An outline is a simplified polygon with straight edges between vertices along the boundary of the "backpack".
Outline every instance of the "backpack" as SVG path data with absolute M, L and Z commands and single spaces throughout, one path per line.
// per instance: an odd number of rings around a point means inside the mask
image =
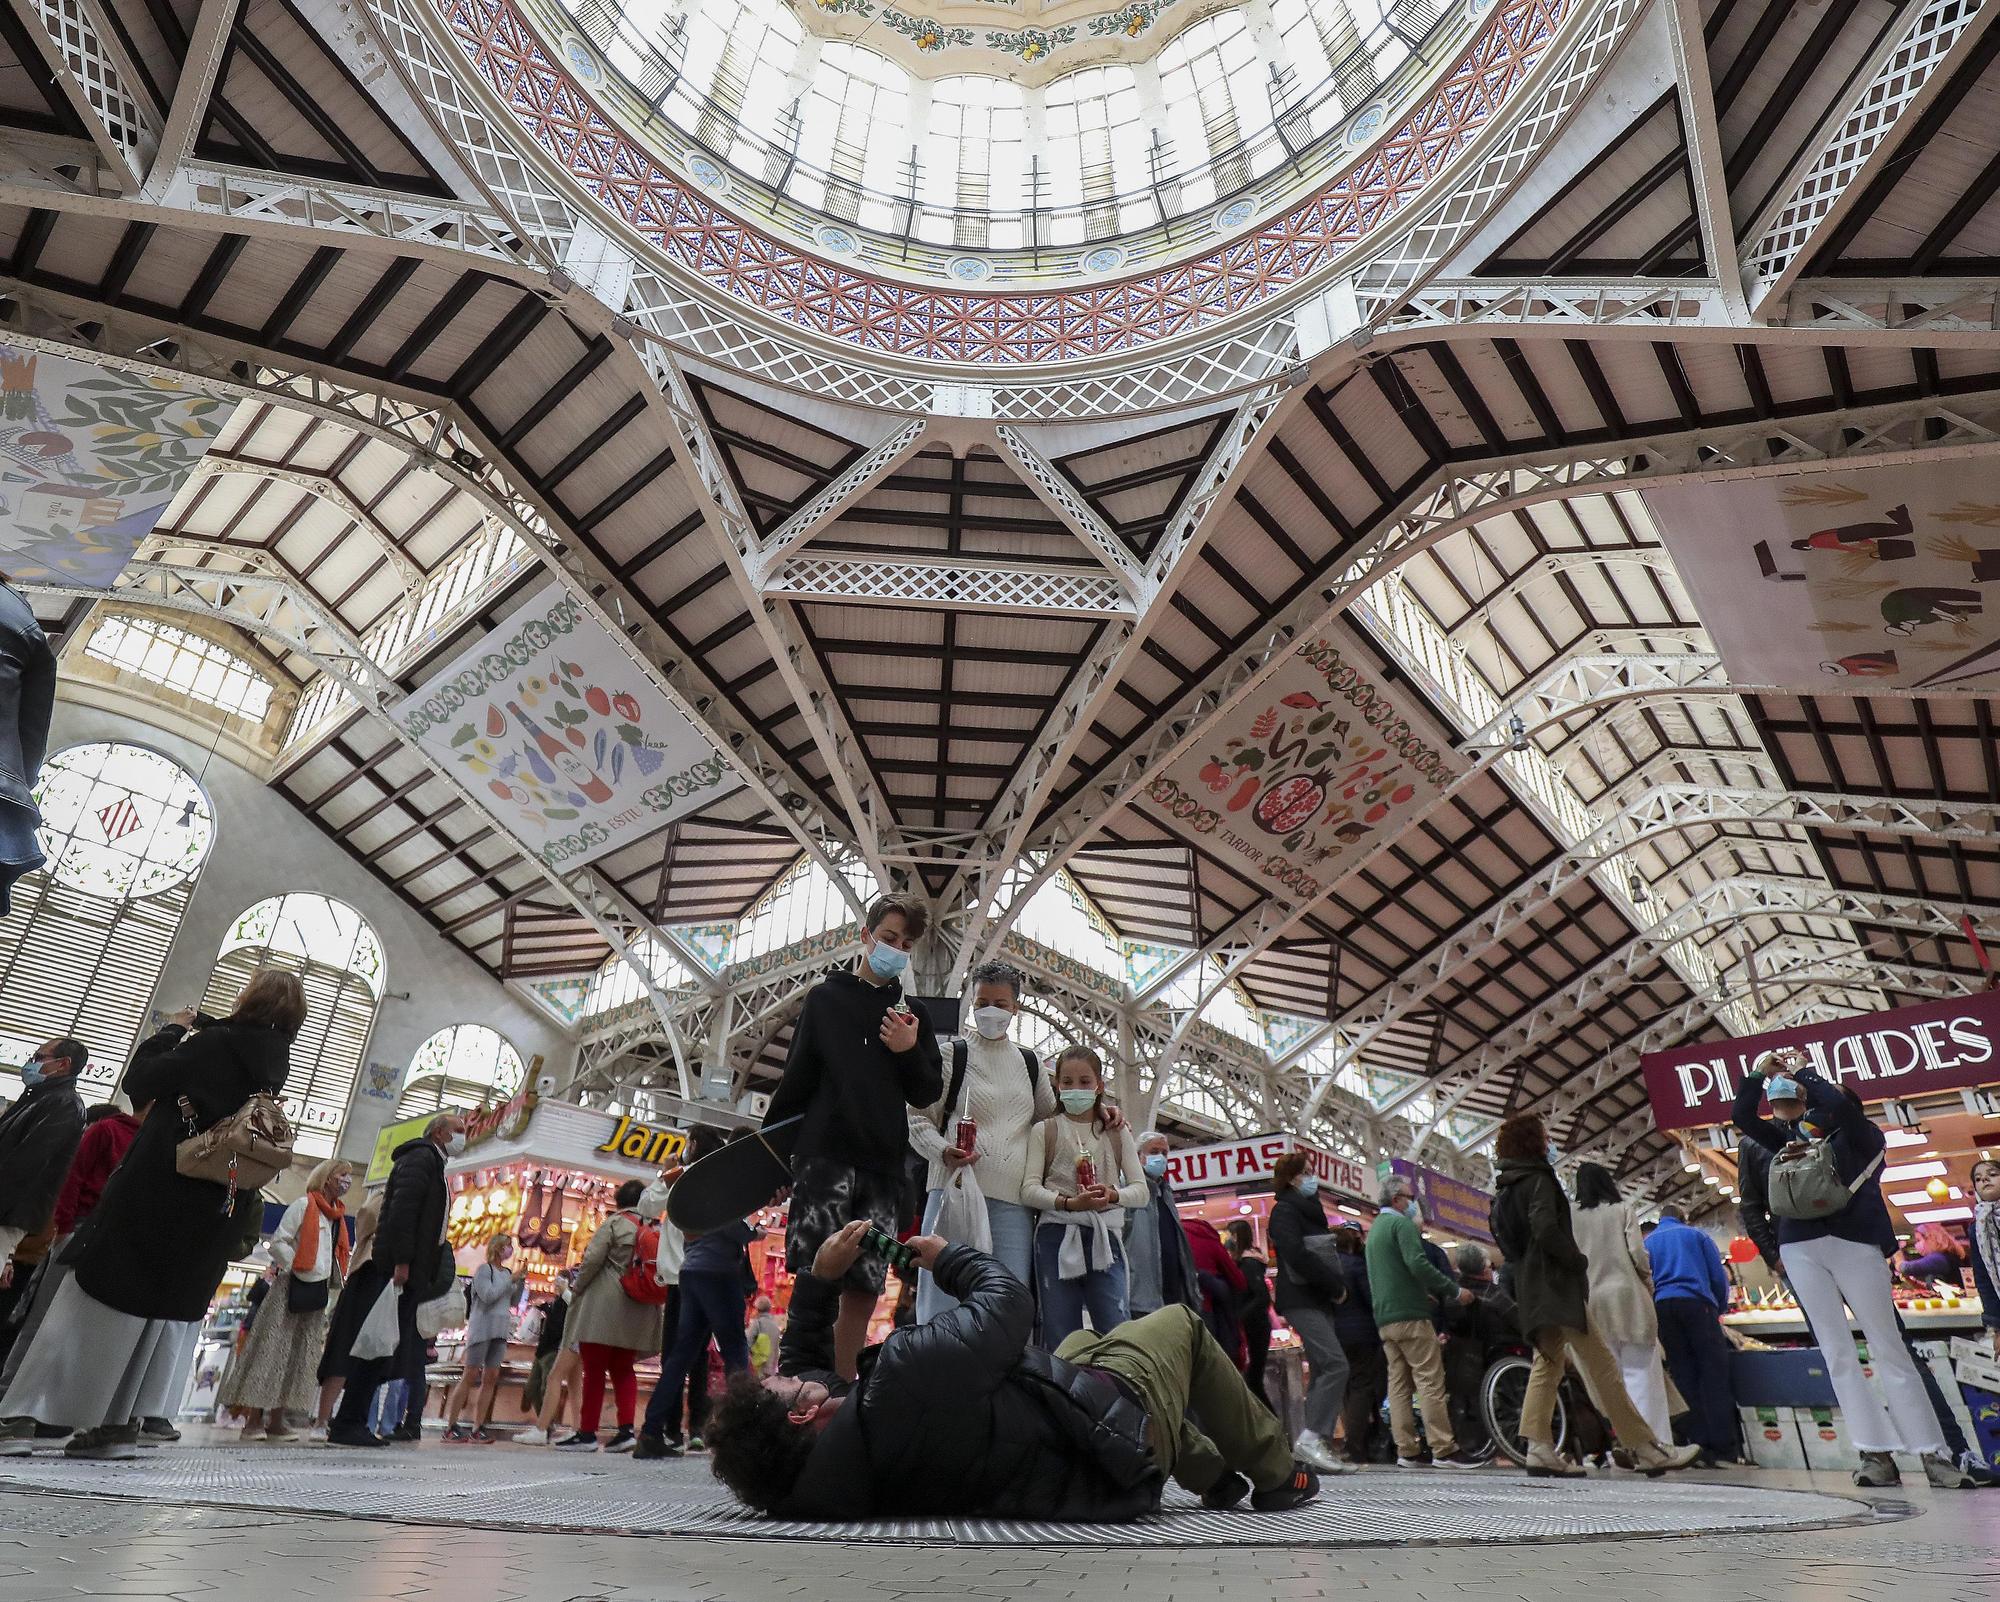
M 640 1219 L 637 1214 L 625 1214 L 635 1220 L 638 1232 L 630 1263 L 619 1279 L 620 1287 L 629 1298 L 645 1306 L 664 1306 L 667 1299 L 668 1286 L 659 1279 L 657 1268 L 661 1243 L 660 1221 Z
M 1812 1141 L 1804 1152 L 1789 1157 L 1781 1153 L 1774 1156 L 1769 1172 L 1767 1202 L 1769 1211 L 1775 1216 L 1801 1220 L 1820 1220 L 1841 1212 L 1884 1162 L 1886 1152 L 1878 1152 L 1851 1183 L 1839 1178 L 1831 1140 Z
M 953 1037 L 951 1041 L 951 1055 L 952 1067 L 946 1095 L 942 1104 L 938 1120 L 939 1132 L 948 1134 L 953 1112 L 959 1102 L 968 1068 L 969 1052 L 966 1040 L 962 1037 Z M 1036 1054 L 1027 1046 L 1018 1046 L 1030 1082 L 1031 1092 L 1039 1086 L 1040 1066 Z

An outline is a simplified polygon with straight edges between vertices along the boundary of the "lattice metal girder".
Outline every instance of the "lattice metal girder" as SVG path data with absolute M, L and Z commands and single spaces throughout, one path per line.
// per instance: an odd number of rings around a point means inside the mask
M 462 489 L 515 533 L 559 577 L 584 614 L 595 618 L 623 647 L 631 661 L 722 754 L 751 793 L 826 871 L 858 913 L 861 907 L 840 870 L 853 856 L 853 841 L 762 731 L 742 720 L 699 664 L 683 656 L 628 589 L 496 466 L 492 445 L 462 417 L 415 398 L 358 389 L 326 377 L 267 365 L 263 353 L 192 336 L 184 329 L 42 292 L 0 276 L 0 325 L 14 341 L 166 378 L 232 399 L 255 398 L 320 418 L 395 446 L 431 473 Z
M 1788 328 L 1836 334 L 1843 346 L 1875 330 L 1902 340 L 1920 336 L 1926 343 L 1961 334 L 1971 343 L 1985 346 L 2000 329 L 2000 278 L 1940 277 L 1925 279 L 1877 281 L 1839 279 L 1794 281 L 1782 294 L 1766 297 L 1765 314 Z
M 753 581 L 764 587 L 783 587 L 772 580 L 789 557 L 922 448 L 928 430 L 921 420 L 906 421 L 867 451 L 762 542 L 748 562 Z
M 166 193 L 187 159 L 208 112 L 210 97 L 226 56 L 240 0 L 201 0 L 189 35 L 187 47 L 161 129 L 157 148 L 145 178 L 144 193 L 156 200 Z
M 115 30 L 101 25 L 95 0 L 6 0 L 45 59 L 56 88 L 72 103 L 103 158 L 103 165 L 122 186 L 136 187 L 147 171 L 159 145 L 158 116 Z
M 994 921 L 1003 931 L 1035 892 L 1062 870 L 1105 820 L 1138 796 L 1150 779 L 1227 720 L 1294 651 L 1298 642 L 1326 628 L 1373 585 L 1405 562 L 1466 527 L 1514 507 L 1644 484 L 1807 472 L 1865 462 L 1910 462 L 2000 452 L 2000 392 L 1832 413 L 1821 417 L 1707 429 L 1631 442 L 1606 455 L 1595 446 L 1523 457 L 1474 469 L 1445 468 L 1381 519 L 1339 576 L 1309 589 L 1267 623 L 1257 636 L 1150 721 L 1147 732 L 1090 779 L 1022 843 L 1043 864 Z
M 306 491 L 349 519 L 371 542 L 396 573 L 406 598 L 420 588 L 425 575 L 392 533 L 369 510 L 361 505 L 333 473 L 251 462 L 210 453 L 195 467 L 195 477 L 242 477 L 282 482 Z
M 503 838 L 515 837 L 479 796 L 430 759 L 385 708 L 402 695 L 393 678 L 374 662 L 355 633 L 292 580 L 257 573 L 233 574 L 140 561 L 129 566 L 110 592 L 78 583 L 22 583 L 20 589 L 89 601 L 111 598 L 224 623 L 302 655 L 337 683 L 479 819 Z M 551 888 L 569 902 L 628 967 L 661 1020 L 687 1095 L 692 1093 L 670 995 L 659 986 L 640 954 L 645 942 L 658 935 L 654 924 L 597 870 L 587 865 L 561 873 L 522 845 L 521 853 Z
M 1141 563 L 1067 479 L 1020 428 L 1003 423 L 995 428 L 992 436 L 1004 458 L 1010 461 L 1023 481 L 1049 507 L 1136 602 L 1145 598 L 1149 587 Z
M 1720 657 L 1708 651 L 1666 654 L 1614 653 L 1564 658 L 1511 697 L 1506 708 L 1460 741 L 1460 751 L 1473 753 L 1508 744 L 1512 720 L 1519 716 L 1529 736 L 1582 712 L 1593 712 L 1634 697 L 1678 697 L 1695 692 L 1734 694 Z
M 1538 329 L 1557 329 L 1572 337 L 1587 329 L 1593 337 L 1658 339 L 1676 330 L 1742 328 L 1743 318 L 1732 317 L 1722 287 L 1706 280 L 1573 280 L 1435 279 L 1401 296 L 1376 324 L 1356 330 L 1348 343 L 1366 353 L 1434 340 L 1463 331 L 1490 337 L 1498 330 L 1530 336 Z
M 1993 18 L 1996 8 L 1979 0 L 1920 0 L 1906 9 L 1902 23 L 1853 99 L 1838 115 L 1821 144 L 1776 192 L 1777 198 L 1741 263 L 1754 316 L 1772 295 L 1782 293 L 1812 253 L 1821 231 L 1841 217 L 1892 157 L 1904 130 L 1949 80 Z
M 1738 253 L 1727 171 L 1700 0 L 1665 0 L 1665 21 L 1678 91 L 1678 112 L 1689 167 L 1688 178 L 1704 262 L 1719 274 L 1737 261 Z M 1726 309 L 1732 320 L 1741 320 L 1746 309 L 1740 281 L 1722 285 Z
M 1497 608 L 1541 583 L 1567 573 L 1586 573 L 1638 568 L 1678 583 L 1678 572 L 1664 547 L 1595 548 L 1553 551 L 1540 556 L 1481 598 L 1479 602 L 1443 631 L 1447 639 L 1457 639 L 1462 633 L 1485 622 Z
M 807 554 L 791 558 L 765 585 L 766 593 L 788 597 L 932 609 L 993 611 L 1035 615 L 1102 618 L 1133 617 L 1135 608 L 1123 586 L 1104 572 L 982 561 L 915 559 L 900 561 Z

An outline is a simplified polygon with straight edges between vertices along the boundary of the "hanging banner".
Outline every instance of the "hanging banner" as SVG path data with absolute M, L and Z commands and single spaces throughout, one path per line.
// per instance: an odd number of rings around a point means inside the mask
M 2000 991 L 1989 992 L 1724 1041 L 1644 1054 L 1640 1065 L 1657 1126 L 1663 1131 L 1729 1123 L 1737 1090 L 1748 1069 L 1765 1050 L 1797 1046 L 1821 1075 L 1871 1101 L 2000 1083 Z
M 232 408 L 231 402 L 104 367 L 0 342 L 0 570 L 18 584 L 62 582 L 109 589 L 209 448 Z
M 489 635 L 466 648 L 390 713 L 421 748 L 489 806 L 522 842 L 552 866 L 574 867 L 651 833 L 674 818 L 716 800 L 737 786 L 732 768 L 633 663 L 613 637 L 557 582 L 551 582 Z
M 1196 747 L 1151 780 L 1133 805 L 1259 877 L 1272 897 L 1293 905 L 1310 903 L 1353 862 L 1397 829 L 1458 777 L 1448 744 L 1354 664 L 1352 649 L 1335 637 L 1305 639 L 1238 712 L 1223 736 Z
M 1945 461 L 1854 472 L 1665 487 L 1643 493 L 1669 552 L 1734 681 L 1809 690 L 1829 688 L 1829 680 L 1866 679 L 1901 688 L 1973 689 L 2000 686 L 2000 484 L 1988 463 Z
M 1365 1200 L 1369 1193 L 1368 1172 L 1362 1164 L 1301 1141 L 1289 1132 L 1265 1134 L 1170 1152 L 1167 1179 L 1177 1194 L 1224 1187 L 1268 1189 L 1277 1160 L 1295 1150 L 1307 1155 L 1309 1172 L 1316 1174 L 1324 1188 L 1353 1200 Z
M 1397 1158 L 1378 1165 L 1378 1172 L 1385 1180 L 1391 1173 L 1410 1180 L 1426 1223 L 1449 1235 L 1485 1242 L 1494 1240 L 1489 1225 L 1493 1194 L 1434 1169 Z

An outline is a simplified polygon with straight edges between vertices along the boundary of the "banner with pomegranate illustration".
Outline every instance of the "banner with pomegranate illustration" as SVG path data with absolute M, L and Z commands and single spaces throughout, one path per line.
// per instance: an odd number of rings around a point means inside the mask
M 1649 489 L 1644 497 L 1673 561 L 1734 682 L 1809 690 L 1835 690 L 1846 680 L 1872 681 L 1888 687 L 1959 692 L 2000 687 L 2000 481 L 1989 461 L 1969 460 Z
M 1194 843 L 1256 876 L 1274 898 L 1304 906 L 1453 782 L 1457 775 L 1448 742 L 1354 663 L 1352 650 L 1335 635 L 1306 639 L 1237 714 L 1237 721 L 1214 733 L 1149 782 L 1136 805 Z
M 499 629 L 468 647 L 395 708 L 391 715 L 418 746 L 469 790 L 530 850 L 554 867 L 572 868 L 636 840 L 735 789 L 734 770 L 689 723 L 610 634 L 560 583 L 552 582 L 506 619 Z

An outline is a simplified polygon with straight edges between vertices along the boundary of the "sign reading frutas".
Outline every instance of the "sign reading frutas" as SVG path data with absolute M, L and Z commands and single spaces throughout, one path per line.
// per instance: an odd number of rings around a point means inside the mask
M 0 343 L 0 567 L 16 584 L 67 583 L 108 589 L 210 447 L 233 403 L 98 365 Z
M 1256 875 L 1274 898 L 1295 905 L 1311 902 L 1370 846 L 1391 836 L 1411 812 L 1424 806 L 1456 777 L 1445 748 L 1353 664 L 1343 643 L 1321 636 L 1306 640 L 1243 708 L 1225 739 L 1192 750 L 1147 784 L 1139 804 Z
M 1171 1152 L 1167 1179 L 1176 1192 L 1190 1192 L 1223 1187 L 1268 1187 L 1276 1162 L 1289 1152 L 1300 1151 L 1307 1157 L 1307 1171 L 1316 1175 L 1325 1188 L 1353 1199 L 1365 1199 L 1369 1188 L 1367 1171 L 1361 1164 L 1305 1142 L 1288 1132 L 1261 1135 Z
M 547 863 L 568 869 L 650 833 L 733 788 L 732 771 L 605 630 L 560 584 L 552 583 L 507 618 L 497 631 L 468 647 L 396 708 L 392 714 L 406 733 L 477 796 Z
M 2000 686 L 2000 481 L 1985 462 L 1966 460 L 1828 474 L 1660 488 L 1644 494 L 1663 539 L 1734 682 L 1824 690 L 1829 680 L 1864 679 L 1904 688 Z
M 2000 991 L 1986 991 L 1963 997 L 1725 1041 L 1645 1054 L 1640 1063 L 1657 1126 L 1664 1131 L 1727 1123 L 1743 1075 L 1765 1050 L 1797 1046 L 1820 1075 L 1871 1102 L 2000 1082 Z

